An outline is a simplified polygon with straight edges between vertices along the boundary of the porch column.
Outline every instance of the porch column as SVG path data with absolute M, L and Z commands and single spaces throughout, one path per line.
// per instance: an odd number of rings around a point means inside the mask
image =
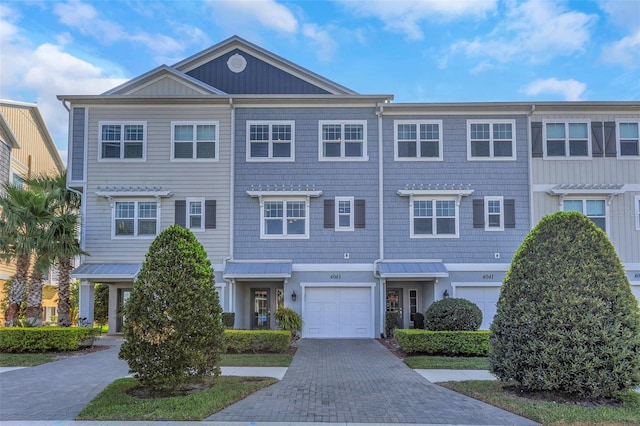
M 81 280 L 79 286 L 79 325 L 86 326 L 93 326 L 94 318 L 94 283 L 87 280 Z M 85 318 L 84 322 L 80 320 L 81 318 Z

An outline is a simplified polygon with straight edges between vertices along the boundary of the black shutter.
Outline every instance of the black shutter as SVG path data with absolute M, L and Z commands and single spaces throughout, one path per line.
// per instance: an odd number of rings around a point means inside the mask
M 504 212 L 505 210 L 504 227 L 507 228 L 515 228 L 516 223 L 515 218 L 515 199 L 505 199 L 504 202 Z
M 592 157 L 602 157 L 604 153 L 603 136 L 603 122 L 591 122 L 592 142 Z
M 361 199 L 356 199 L 355 203 L 354 228 L 365 228 L 365 200 Z
M 175 200 L 175 224 L 185 227 L 186 225 L 186 200 Z
M 542 122 L 531 122 L 532 153 L 532 157 L 543 157 L 542 124 Z
M 335 201 L 332 199 L 324 199 L 324 228 L 335 228 Z
M 616 122 L 604 122 L 605 151 L 605 157 L 616 157 Z
M 216 229 L 216 200 L 205 200 L 205 229 Z
M 484 228 L 484 199 L 473 199 L 473 228 Z

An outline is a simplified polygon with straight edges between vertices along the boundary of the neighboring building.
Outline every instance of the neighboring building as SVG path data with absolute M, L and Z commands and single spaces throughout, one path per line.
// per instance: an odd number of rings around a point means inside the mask
M 56 175 L 63 173 L 65 169 L 54 142 L 40 113 L 36 104 L 5 100 L 0 100 L 0 184 L 8 183 L 20 186 L 26 177 L 45 174 Z M 0 262 L 0 290 L 5 284 L 15 273 L 15 266 L 10 263 Z M 4 313 L 0 313 L 0 321 L 4 324 Z
M 541 213 L 530 147 L 538 112 L 531 103 L 393 104 L 391 95 L 361 95 L 234 36 L 171 67 L 164 65 L 99 96 L 58 96 L 70 108 L 69 185 L 83 192 L 83 248 L 91 254 L 73 274 L 80 279 L 80 317 L 92 318 L 94 283 L 110 284 L 110 330 L 120 332 L 123 321 L 117 310 L 128 297 L 151 240 L 163 229 L 175 223 L 192 229 L 210 257 L 223 310 L 236 313 L 235 328 L 274 328 L 276 308 L 287 305 L 302 314 L 304 322 L 303 337 L 376 337 L 384 331 L 385 311 L 400 311 L 400 327 L 412 327 L 414 313 L 425 311 L 431 303 L 448 295 L 473 300 L 484 313 L 483 329 L 490 325 L 501 284 L 513 255 Z M 608 103 L 601 106 L 626 120 L 639 114 L 640 103 Z M 593 103 L 547 103 L 548 107 L 574 115 L 574 106 L 588 110 Z M 625 161 L 636 174 L 623 182 L 637 184 L 638 161 Z M 638 188 L 625 187 L 630 197 L 638 204 Z M 627 229 L 637 244 L 640 226 Z M 637 246 L 624 262 L 638 262 Z M 624 138 L 624 150 L 634 150 Z

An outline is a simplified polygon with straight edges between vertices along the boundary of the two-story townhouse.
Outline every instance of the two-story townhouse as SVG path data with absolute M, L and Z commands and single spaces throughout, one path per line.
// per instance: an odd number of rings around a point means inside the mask
M 531 171 L 532 213 L 534 224 L 543 216 L 558 211 L 577 211 L 587 215 L 606 233 L 616 248 L 632 285 L 632 291 L 640 301 L 640 102 L 556 102 L 531 105 Z

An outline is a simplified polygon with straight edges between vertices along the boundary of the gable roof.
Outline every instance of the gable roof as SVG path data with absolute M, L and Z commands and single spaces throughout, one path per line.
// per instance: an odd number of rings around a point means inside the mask
M 0 111 L 0 139 L 14 149 L 18 149 L 21 146 L 2 111 Z

